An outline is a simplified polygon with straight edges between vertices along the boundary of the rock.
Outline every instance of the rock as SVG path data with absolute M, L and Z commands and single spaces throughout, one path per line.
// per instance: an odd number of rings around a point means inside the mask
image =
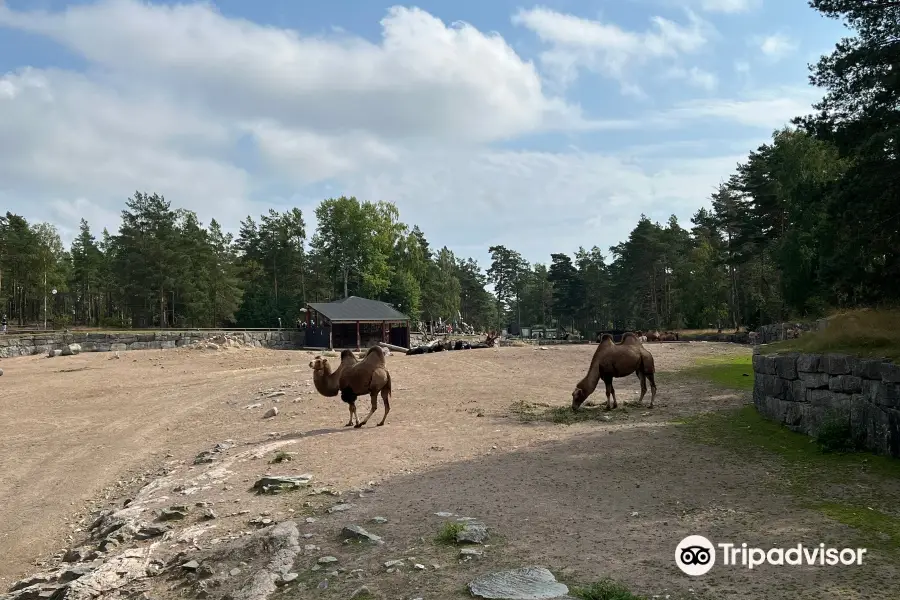
M 449 512 L 444 511 L 435 513 L 436 516 L 444 518 L 450 517 L 454 516 L 454 514 Z
M 245 406 L 244 408 L 249 410 L 253 409 L 260 408 L 262 407 L 262 403 L 255 403 Z
M 13 584 L 8 591 L 12 592 L 28 588 L 35 585 L 49 583 L 54 579 L 54 575 L 47 573 L 40 573 L 21 580 Z
M 462 530 L 456 533 L 456 541 L 459 543 L 470 543 L 481 544 L 489 538 L 487 527 L 484 524 L 476 522 L 467 522 Z
M 283 584 L 281 585 L 287 584 L 295 580 L 299 577 L 298 573 L 290 572 L 291 573 L 284 574 L 281 578 L 278 583 Z
M 351 509 L 354 505 L 347 503 L 340 503 L 328 508 L 326 512 L 330 513 L 339 512 L 344 512 Z
M 395 559 L 397 560 L 392 560 L 384 562 L 384 567 L 388 569 L 395 568 L 401 566 L 405 564 L 403 560 L 401 559 Z
M 350 596 L 351 600 L 359 598 L 364 598 L 368 597 L 373 596 L 372 591 L 366 586 L 361 586 L 353 591 Z
M 171 530 L 168 525 L 154 525 L 148 524 L 140 527 L 135 535 L 135 539 L 142 540 L 160 536 Z
M 416 563 L 415 565 L 414 563 L 414 568 L 418 570 L 425 570 L 425 566 L 422 564 Z
M 461 548 L 458 557 L 463 560 L 470 560 L 473 558 L 479 558 L 483 556 L 483 551 L 475 548 Z
M 296 524 L 292 520 L 276 524 L 269 530 L 263 530 L 266 534 L 262 541 L 266 550 L 272 557 L 264 569 L 257 571 L 251 580 L 243 587 L 231 595 L 231 600 L 264 600 L 276 590 L 278 580 L 291 572 L 296 556 L 300 553 L 299 534 Z
M 317 563 L 321 565 L 324 564 L 329 564 L 333 563 L 338 562 L 338 558 L 331 556 L 323 556 L 318 559 Z
M 274 398 L 286 395 L 287 394 L 283 391 L 278 391 L 270 393 L 266 397 L 267 399 Z
M 194 458 L 193 465 L 208 464 L 214 462 L 215 458 L 213 453 L 209 451 L 203 451 Z
M 266 411 L 263 416 L 264 419 L 272 418 L 278 415 L 278 411 L 277 407 L 272 407 Z
M 282 492 L 300 489 L 307 486 L 312 478 L 312 475 L 305 474 L 297 476 L 266 476 L 260 479 L 254 484 L 253 489 L 262 494 L 277 494 Z
M 567 586 L 558 582 L 550 571 L 542 567 L 526 567 L 518 569 L 498 572 L 483 576 L 469 583 L 467 588 L 474 596 L 487 599 L 506 600 L 547 600 L 563 597 L 568 594 Z
M 198 569 L 199 565 L 198 561 L 194 560 L 191 560 L 181 565 L 182 568 L 186 570 L 194 571 Z
M 180 520 L 186 518 L 188 514 L 189 508 L 184 506 L 174 506 L 167 509 L 163 509 L 160 513 L 159 520 L 165 521 L 174 520 Z
M 240 574 L 241 573 L 241 569 L 237 568 L 232 568 L 229 573 L 230 576 L 234 577 Z
M 201 518 L 205 520 L 212 520 L 217 518 L 217 514 L 211 509 L 207 509 L 202 513 Z
M 383 517 L 377 516 L 370 520 L 371 523 L 376 524 L 386 524 L 388 521 L 388 519 Z
M 342 530 L 342 537 L 369 541 L 378 544 L 382 544 L 384 543 L 381 537 L 366 531 L 366 530 L 359 526 L 355 525 L 344 526 Z

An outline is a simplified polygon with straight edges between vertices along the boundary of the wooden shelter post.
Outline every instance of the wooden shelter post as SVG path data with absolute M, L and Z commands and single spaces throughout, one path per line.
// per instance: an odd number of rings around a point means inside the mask
M 360 325 L 360 322 L 356 320 L 356 326 L 357 351 L 358 353 L 361 349 Z

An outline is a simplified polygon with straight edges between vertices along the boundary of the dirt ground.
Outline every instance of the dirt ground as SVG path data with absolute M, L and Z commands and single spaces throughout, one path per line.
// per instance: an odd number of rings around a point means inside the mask
M 566 425 L 540 420 L 525 422 L 510 408 L 523 402 L 541 408 L 570 405 L 572 386 L 583 376 L 595 346 L 510 347 L 387 358 L 394 385 L 392 408 L 385 427 L 376 427 L 382 407 L 364 429 L 344 428 L 349 412 L 340 399 L 320 397 L 311 386 L 310 353 L 256 349 L 136 351 L 122 354 L 92 353 L 51 359 L 32 357 L 4 360 L 0 392 L 0 552 L 0 587 L 5 587 L 82 538 L 86 513 L 133 495 L 145 475 L 162 469 L 193 473 L 193 457 L 221 441 L 233 440 L 241 452 L 223 486 L 190 498 L 209 502 L 219 514 L 213 532 L 197 530 L 184 547 L 198 551 L 247 528 L 249 518 L 297 519 L 309 545 L 297 561 L 298 585 L 278 592 L 286 597 L 345 598 L 362 583 L 389 598 L 446 598 L 459 594 L 466 582 L 489 569 L 544 564 L 564 580 L 587 582 L 609 576 L 650 597 L 670 598 L 710 592 L 716 598 L 898 598 L 898 566 L 874 552 L 861 567 L 717 568 L 701 579 L 692 579 L 679 572 L 673 560 L 676 543 L 689 534 L 765 547 L 828 544 L 853 547 L 854 532 L 770 488 L 774 467 L 689 441 L 670 423 L 681 416 L 747 404 L 750 395 L 692 384 L 670 375 L 705 357 L 750 353 L 748 347 L 714 343 L 649 345 L 659 371 L 657 405 L 651 409 L 628 405 L 596 421 Z M 434 514 L 443 511 L 484 521 L 493 535 L 479 560 L 460 563 L 453 549 L 433 542 L 445 519 Z M 257 477 L 270 474 L 313 474 L 314 484 L 338 494 L 251 496 L 246 490 Z M 350 522 L 364 525 L 388 543 L 365 552 L 343 546 L 334 533 Z M 633 377 L 615 381 L 620 404 L 637 401 L 638 381 Z M 339 558 L 339 578 L 311 568 L 325 554 Z M 291 462 L 267 464 L 276 447 L 292 454 Z M 407 566 L 388 572 L 383 562 L 405 558 Z M 325 512 L 335 502 L 351 503 L 346 512 Z M 278 416 L 264 420 L 263 413 L 275 405 Z M 360 417 L 368 413 L 367 402 L 359 400 Z M 376 515 L 388 522 L 368 525 Z M 602 387 L 592 400 L 603 401 Z

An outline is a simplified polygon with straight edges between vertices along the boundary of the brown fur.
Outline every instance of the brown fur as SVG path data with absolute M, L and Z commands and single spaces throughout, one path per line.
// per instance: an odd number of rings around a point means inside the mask
M 342 399 L 351 406 L 351 420 L 356 417 L 356 428 L 362 427 L 377 409 L 377 397 L 380 392 L 384 405 L 384 416 L 378 426 L 383 426 L 390 409 L 391 385 L 391 377 L 386 365 L 384 350 L 377 345 L 368 350 L 363 360 L 343 368 L 339 378 L 339 388 Z M 359 421 L 355 411 L 355 401 L 357 397 L 369 393 L 371 400 L 371 408 L 370 412 L 363 421 Z
M 638 403 L 642 402 L 647 390 L 647 381 L 650 381 L 651 397 L 649 408 L 653 407 L 657 388 L 654 380 L 655 370 L 653 358 L 650 352 L 644 348 L 637 336 L 633 333 L 627 331 L 618 345 L 609 334 L 602 334 L 600 342 L 594 354 L 587 375 L 576 386 L 572 394 L 572 411 L 576 411 L 595 390 L 601 378 L 605 384 L 608 409 L 617 407 L 613 382 L 614 378 L 624 377 L 633 373 L 637 375 L 641 384 L 641 393 Z
M 316 389 L 321 395 L 328 397 L 336 397 L 340 392 L 340 379 L 341 375 L 346 368 L 352 366 L 358 362 L 356 356 L 350 351 L 344 350 L 341 355 L 341 360 L 337 369 L 333 371 L 327 358 L 320 356 L 315 357 L 309 364 L 313 371 L 313 382 Z M 345 426 L 352 425 L 353 418 L 356 414 L 355 398 L 353 402 L 348 402 L 350 413 L 350 421 Z

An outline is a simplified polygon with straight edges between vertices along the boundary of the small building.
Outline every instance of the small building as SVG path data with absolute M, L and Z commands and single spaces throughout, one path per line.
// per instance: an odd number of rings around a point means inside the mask
M 333 302 L 307 304 L 306 347 L 345 348 L 367 348 L 382 342 L 408 348 L 410 343 L 410 318 L 384 302 L 352 296 Z

